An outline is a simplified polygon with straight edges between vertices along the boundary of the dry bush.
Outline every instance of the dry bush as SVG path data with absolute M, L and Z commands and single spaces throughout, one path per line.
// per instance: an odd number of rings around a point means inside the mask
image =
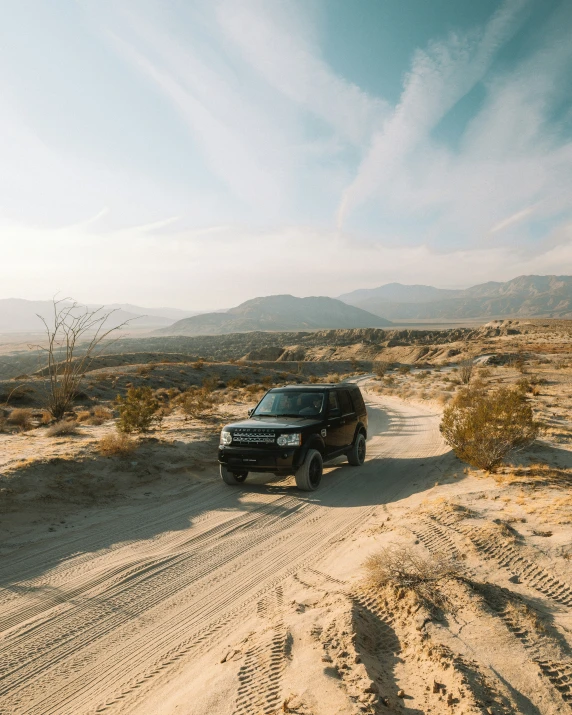
M 146 432 L 150 430 L 153 424 L 158 424 L 161 420 L 161 416 L 157 413 L 160 407 L 160 403 L 153 395 L 152 390 L 148 387 L 143 387 L 139 388 L 130 388 L 125 398 L 119 396 L 115 399 L 119 415 L 117 426 L 120 431 L 125 433 L 140 432 Z
M 8 418 L 8 422 L 20 428 L 21 431 L 26 431 L 32 429 L 32 410 L 25 408 L 17 408 L 12 410 Z
M 79 423 L 83 423 L 88 421 L 91 417 L 92 416 L 90 411 L 88 410 L 84 410 L 86 411 L 81 411 L 77 412 L 76 418 Z
M 175 404 L 179 405 L 185 414 L 195 419 L 202 419 L 211 411 L 216 403 L 216 400 L 210 391 L 204 387 L 191 389 L 184 393 L 175 400 Z
M 341 379 L 339 374 L 335 373 L 329 373 L 329 374 L 325 376 L 324 381 L 327 383 L 335 384 L 339 383 Z
M 398 368 L 398 372 L 403 375 L 409 374 L 411 370 L 411 366 L 409 365 L 402 365 Z
M 274 378 L 270 375 L 267 375 L 262 378 L 261 382 L 264 387 L 268 389 L 273 386 L 274 382 L 275 382 Z
M 485 391 L 481 384 L 472 388 L 466 388 L 460 392 L 451 405 L 445 409 L 440 429 L 446 441 L 452 448 L 458 457 L 472 466 L 489 471 L 495 471 L 506 456 L 515 450 L 525 447 L 535 440 L 538 435 L 540 426 L 534 420 L 532 410 L 520 390 L 502 387 L 489 393 Z
M 191 364 L 194 369 L 203 369 L 204 365 L 204 361 L 205 362 L 203 358 L 198 358 L 198 360 Z
M 320 381 L 318 377 L 315 375 L 310 375 L 308 379 L 308 381 L 310 384 L 314 384 L 319 382 Z M 264 385 L 264 380 L 263 383 Z
M 137 442 L 122 432 L 113 432 L 100 439 L 97 446 L 99 453 L 103 456 L 111 457 L 114 456 L 126 456 L 132 453 L 137 447 Z
M 376 361 L 374 364 L 373 371 L 376 376 L 383 379 L 384 376 L 391 367 L 391 363 L 387 361 Z
M 78 426 L 75 420 L 72 421 L 62 420 L 55 423 L 46 430 L 46 435 L 50 437 L 56 437 L 63 436 L 74 435 L 78 433 Z
M 470 381 L 473 373 L 474 366 L 472 357 L 468 357 L 463 360 L 459 362 L 459 376 L 462 384 L 468 385 Z
M 385 548 L 368 558 L 365 563 L 368 585 L 376 590 L 390 584 L 396 588 L 413 591 L 424 605 L 432 609 L 443 608 L 448 604 L 447 599 L 442 591 L 442 587 L 447 581 L 461 577 L 465 571 L 463 565 L 445 555 L 433 556 L 424 556 L 407 547 L 396 546 Z
M 244 377 L 236 377 L 230 379 L 226 385 L 230 388 L 240 388 L 245 386 L 249 383 L 248 382 Z

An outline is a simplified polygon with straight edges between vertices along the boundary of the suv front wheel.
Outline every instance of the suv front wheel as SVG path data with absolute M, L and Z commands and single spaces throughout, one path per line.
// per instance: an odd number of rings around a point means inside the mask
M 360 466 L 364 463 L 366 454 L 366 443 L 365 436 L 361 432 L 357 434 L 351 449 L 347 455 L 349 464 L 353 466 Z
M 228 469 L 226 465 L 220 464 L 220 475 L 223 480 L 226 484 L 233 485 L 237 485 L 243 483 L 246 479 L 248 475 L 248 472 L 233 472 Z
M 310 449 L 307 454 L 304 462 L 296 472 L 295 477 L 296 484 L 299 489 L 306 491 L 314 491 L 319 485 L 321 481 L 323 469 L 323 461 L 320 452 L 314 449 Z

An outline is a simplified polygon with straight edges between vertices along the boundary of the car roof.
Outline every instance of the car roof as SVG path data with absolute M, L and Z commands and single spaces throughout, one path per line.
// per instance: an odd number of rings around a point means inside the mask
M 288 390 L 313 390 L 317 391 L 322 390 L 325 388 L 344 388 L 357 387 L 356 385 L 344 383 L 345 384 L 335 383 L 325 383 L 317 384 L 313 383 L 311 384 L 301 384 L 287 385 L 279 387 L 273 388 L 269 391 Z

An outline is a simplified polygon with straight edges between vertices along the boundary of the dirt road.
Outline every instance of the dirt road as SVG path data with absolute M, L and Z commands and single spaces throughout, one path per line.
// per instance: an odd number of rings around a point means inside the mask
M 384 503 L 400 499 L 433 484 L 448 451 L 440 438 L 436 411 L 388 400 L 369 403 L 370 435 L 367 463 L 360 469 L 341 464 L 328 469 L 318 493 L 304 494 L 296 490 L 293 480 L 254 478 L 238 489 L 225 487 L 214 473 L 203 476 L 184 493 L 148 500 L 144 506 L 114 506 L 70 530 L 23 544 L 0 564 L 0 712 L 4 714 L 156 713 L 246 713 L 273 712 L 281 701 L 280 664 L 269 664 L 265 675 L 245 663 L 219 696 L 212 692 L 207 669 L 220 664 L 222 648 L 252 614 L 275 608 L 282 598 L 282 587 L 304 569 L 320 570 L 320 564 L 367 524 Z M 285 637 L 277 619 L 268 635 L 268 649 Z

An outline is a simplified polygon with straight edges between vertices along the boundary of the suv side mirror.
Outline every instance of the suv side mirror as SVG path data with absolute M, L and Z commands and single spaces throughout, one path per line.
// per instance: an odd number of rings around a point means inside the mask
M 248 416 L 250 417 L 254 413 L 255 409 L 256 408 L 252 408 L 248 410 Z

